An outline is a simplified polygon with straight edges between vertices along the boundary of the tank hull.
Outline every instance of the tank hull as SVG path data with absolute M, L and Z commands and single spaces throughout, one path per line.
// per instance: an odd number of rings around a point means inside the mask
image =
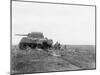
M 52 40 L 47 39 L 43 38 L 33 38 L 26 37 L 22 38 L 19 44 L 19 48 L 22 50 L 26 50 L 28 46 L 29 47 L 32 49 L 39 48 L 43 49 L 47 49 L 51 47 L 52 47 L 52 42 L 53 44 Z

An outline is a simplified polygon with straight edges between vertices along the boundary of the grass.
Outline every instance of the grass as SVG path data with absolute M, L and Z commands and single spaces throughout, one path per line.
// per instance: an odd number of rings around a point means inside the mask
M 68 61 L 72 64 L 77 66 L 83 69 L 91 69 L 95 68 L 95 49 L 94 51 L 92 47 L 92 51 L 90 48 L 85 47 L 83 48 L 84 47 L 78 48 L 80 47 L 77 48 L 73 47 L 75 48 L 70 47 L 72 48 L 69 48 L 63 51 L 65 53 L 61 55 L 63 55 L 62 58 L 63 59 Z

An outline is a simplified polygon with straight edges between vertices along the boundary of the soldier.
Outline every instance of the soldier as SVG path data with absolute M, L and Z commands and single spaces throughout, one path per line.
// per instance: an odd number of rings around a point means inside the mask
M 60 49 L 61 47 L 60 43 L 58 42 L 57 41 L 54 45 L 55 50 L 56 49 Z

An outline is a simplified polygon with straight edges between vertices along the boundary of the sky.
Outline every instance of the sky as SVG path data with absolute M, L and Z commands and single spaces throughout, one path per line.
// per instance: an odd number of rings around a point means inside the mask
M 80 45 L 95 45 L 95 7 L 89 6 L 84 6 L 70 5 L 54 4 L 40 3 L 22 2 L 17 2 L 13 1 L 12 4 L 12 44 L 18 44 L 23 36 L 15 36 L 15 34 L 26 34 L 32 32 L 43 32 L 44 36 L 48 38 L 49 39 L 53 39 L 54 42 L 58 41 L 59 42 L 62 44 Z

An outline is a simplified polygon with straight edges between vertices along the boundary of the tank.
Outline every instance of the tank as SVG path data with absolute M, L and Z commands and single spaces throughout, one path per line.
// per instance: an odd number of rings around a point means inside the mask
M 30 32 L 32 33 L 24 34 L 15 34 L 18 36 L 25 36 L 20 40 L 19 44 L 19 48 L 22 50 L 26 50 L 28 46 L 29 47 L 32 49 L 38 48 L 43 49 L 47 49 L 51 48 L 53 43 L 52 39 L 45 38 L 43 34 L 44 33 L 38 32 Z

